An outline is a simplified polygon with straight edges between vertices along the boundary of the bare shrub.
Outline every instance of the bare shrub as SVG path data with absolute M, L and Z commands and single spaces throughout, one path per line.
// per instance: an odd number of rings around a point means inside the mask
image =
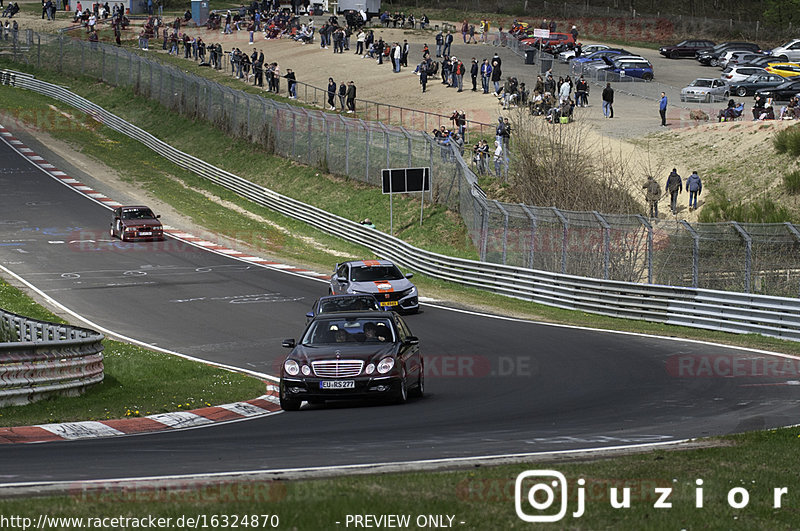
M 538 117 L 531 116 L 524 112 L 517 112 L 512 121 L 514 162 L 511 177 L 511 186 L 518 201 L 536 206 L 554 206 L 564 210 L 595 211 L 606 213 L 642 213 L 642 206 L 629 192 L 631 179 L 642 180 L 641 173 L 635 171 L 634 164 L 620 152 L 614 152 L 610 147 L 594 146 L 590 149 L 586 126 L 578 121 L 567 124 L 550 124 Z

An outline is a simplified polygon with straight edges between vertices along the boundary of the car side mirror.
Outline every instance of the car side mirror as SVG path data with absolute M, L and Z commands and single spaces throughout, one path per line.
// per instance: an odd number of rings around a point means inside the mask
M 310 311 L 306 313 L 306 317 L 309 319 L 312 319 L 314 316 L 314 312 L 312 311 Z
M 155 216 L 157 219 L 161 218 L 161 215 L 160 214 Z
M 409 336 L 405 339 L 404 343 L 407 345 L 418 345 L 419 341 L 418 337 L 414 336 Z
M 406 273 L 405 276 L 405 278 L 410 279 L 414 276 L 414 273 Z
M 289 339 L 284 339 L 282 342 L 282 347 L 287 348 L 294 348 L 295 346 L 295 339 L 291 338 Z

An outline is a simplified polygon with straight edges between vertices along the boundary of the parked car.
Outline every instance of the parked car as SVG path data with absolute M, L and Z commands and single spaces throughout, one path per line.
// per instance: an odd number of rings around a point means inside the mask
M 603 60 L 604 65 L 600 63 L 592 67 L 621 76 L 640 78 L 646 81 L 652 80 L 654 76 L 652 64 L 644 58 L 637 56 L 621 56 L 612 58 L 604 57 Z
M 325 313 L 333 313 L 371 310 L 372 311 L 380 311 L 389 306 L 382 307 L 374 295 L 368 294 L 348 294 L 346 295 L 330 295 L 322 297 L 315 301 L 311 309 L 306 315 L 308 322 L 316 316 Z
M 794 63 L 772 63 L 766 67 L 766 71 L 770 73 L 776 74 L 786 78 L 791 78 L 800 75 L 800 64 Z
M 378 299 L 380 306 L 410 312 L 416 312 L 419 308 L 417 287 L 408 280 L 413 277 L 413 273 L 404 274 L 389 260 L 364 260 L 345 262 L 337 264 L 331 277 L 329 290 L 332 295 L 361 293 L 372 294 Z
M 718 100 L 732 96 L 744 97 L 754 95 L 757 89 L 775 87 L 787 81 L 785 78 L 774 74 L 764 73 L 762 74 L 755 74 L 742 81 L 736 83 L 724 84 L 711 90 L 712 96 L 719 96 Z
M 726 60 L 725 67 L 732 66 L 745 66 L 743 65 L 756 66 L 749 64 L 753 61 L 763 58 L 771 58 L 763 53 L 757 53 L 750 51 L 736 51 L 731 54 L 730 58 Z M 775 62 L 774 58 L 772 62 Z
M 732 66 L 734 65 L 729 65 L 729 61 L 737 54 L 753 54 L 753 51 L 749 50 L 731 49 L 721 54 L 718 62 L 718 66 L 724 69 L 728 66 Z
M 683 103 L 692 101 L 701 102 L 711 102 L 715 100 L 712 94 L 713 90 L 728 86 L 722 79 L 698 78 L 693 81 L 687 86 L 682 89 L 680 99 Z
M 538 48 L 541 45 L 542 50 L 546 52 L 551 52 L 555 49 L 561 46 L 565 46 L 569 48 L 574 47 L 575 43 L 574 36 L 570 33 L 550 33 L 550 36 L 546 38 L 532 37 L 521 39 L 521 42 L 530 46 Z
M 765 98 L 771 98 L 775 101 L 788 101 L 800 91 L 800 79 L 790 80 L 780 85 L 773 87 L 769 87 L 756 90 L 755 94 L 763 96 Z
M 780 61 L 784 62 L 793 61 L 800 61 L 800 39 L 793 39 L 785 44 L 772 49 L 768 53 Z
M 730 50 L 744 51 L 749 50 L 756 52 L 761 50 L 756 43 L 742 42 L 725 42 L 717 45 L 711 48 L 698 51 L 695 56 L 696 58 L 701 64 L 713 66 L 719 66 L 719 60 L 722 54 Z
M 712 47 L 716 44 L 712 41 L 708 40 L 690 39 L 691 40 L 686 40 L 674 45 L 663 46 L 659 49 L 659 53 L 667 58 L 676 59 L 684 57 L 694 57 L 698 51 L 704 50 Z
M 760 55 L 753 58 L 746 59 L 746 62 L 742 61 L 739 65 L 758 66 L 765 68 L 770 64 L 780 62 L 779 60 L 771 56 L 767 55 Z
M 159 221 L 160 215 L 155 215 L 149 207 L 145 206 L 123 206 L 115 208 L 112 212 L 112 217 L 110 231 L 111 238 L 118 237 L 123 241 L 142 240 L 162 240 L 164 236 L 162 223 Z
M 601 61 L 603 57 L 610 57 L 616 55 L 631 55 L 631 53 L 626 50 L 619 48 L 608 48 L 608 49 L 596 51 L 588 55 L 584 55 L 574 59 L 570 63 L 577 64 L 583 64 Z
M 767 73 L 765 69 L 760 67 L 744 66 L 732 66 L 724 69 L 720 76 L 721 79 L 728 83 L 733 83 L 743 81 L 752 75 Z
M 408 326 L 396 312 L 378 312 L 374 311 L 319 315 L 308 324 L 300 340 L 284 339 L 282 347 L 293 349 L 281 366 L 279 398 L 281 407 L 288 411 L 299 410 L 303 402 L 320 403 L 329 400 L 372 398 L 388 399 L 403 404 L 409 396 L 421 397 L 424 393 L 424 363 L 417 336 L 413 336 Z
M 610 48 L 609 46 L 601 44 L 592 44 L 594 45 L 581 46 L 581 56 L 586 56 L 591 54 L 597 51 L 605 50 Z M 568 63 L 574 58 L 576 53 L 576 49 L 575 48 L 563 51 L 559 53 L 557 57 L 560 63 Z

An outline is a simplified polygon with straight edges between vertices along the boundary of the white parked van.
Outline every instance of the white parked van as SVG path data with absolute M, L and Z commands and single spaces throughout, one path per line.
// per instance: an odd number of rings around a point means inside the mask
M 800 39 L 794 39 L 781 46 L 775 48 L 770 51 L 771 55 L 784 62 L 800 60 Z

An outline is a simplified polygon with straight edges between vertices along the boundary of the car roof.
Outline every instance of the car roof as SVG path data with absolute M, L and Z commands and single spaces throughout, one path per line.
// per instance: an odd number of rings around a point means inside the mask
M 123 210 L 136 209 L 150 209 L 150 207 L 142 205 L 125 205 L 127 206 L 118 207 Z
M 357 260 L 355 261 L 343 262 L 352 266 L 365 267 L 391 266 L 395 264 L 388 260 Z
M 341 294 L 321 296 L 319 299 L 320 303 L 325 300 L 340 299 L 359 298 L 366 297 L 370 298 L 375 299 L 374 295 L 370 293 L 355 293 L 353 294 Z
M 314 321 L 325 319 L 331 319 L 340 320 L 344 319 L 373 318 L 392 319 L 397 317 L 396 313 L 379 310 L 364 310 L 362 311 L 354 311 L 330 313 L 322 313 L 314 317 Z

